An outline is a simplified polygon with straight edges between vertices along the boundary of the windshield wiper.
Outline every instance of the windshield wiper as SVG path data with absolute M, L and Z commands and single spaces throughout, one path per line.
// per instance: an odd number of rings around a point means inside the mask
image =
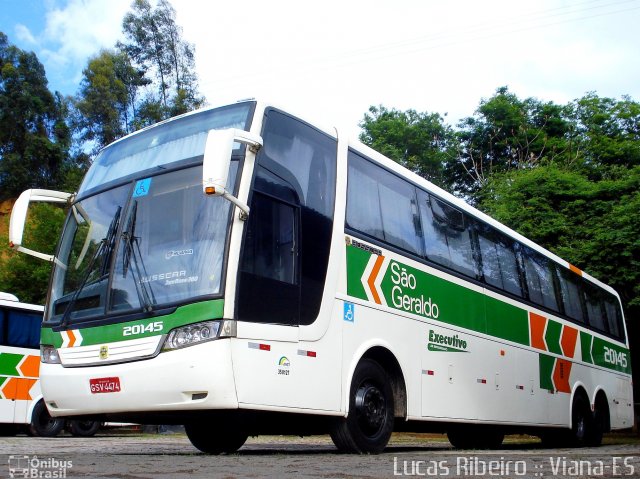
M 135 237 L 135 231 L 138 202 L 136 199 L 133 204 L 125 230 L 121 233 L 124 247 L 123 254 L 123 278 L 126 278 L 127 273 L 131 264 L 133 265 L 132 272 L 133 279 L 139 301 L 145 312 L 152 312 L 152 307 L 156 301 L 151 286 L 144 282 L 143 278 L 148 276 L 140 250 L 139 243 L 139 237 Z
M 100 242 L 90 260 L 84 276 L 78 287 L 68 302 L 65 308 L 60 324 L 61 327 L 66 327 L 68 323 L 71 312 L 77 301 L 80 294 L 88 283 L 93 271 L 96 262 L 101 256 L 105 257 L 99 270 L 102 277 L 105 273 L 106 268 L 108 268 L 109 260 L 115 244 L 115 239 L 120 219 L 122 207 L 119 206 L 111 222 L 106 235 Z

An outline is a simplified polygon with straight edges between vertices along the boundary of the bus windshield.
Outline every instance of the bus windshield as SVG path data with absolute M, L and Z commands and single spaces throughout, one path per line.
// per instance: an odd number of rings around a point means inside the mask
M 86 179 L 80 193 L 67 218 L 54 267 L 47 317 L 48 322 L 71 324 L 82 321 L 153 310 L 159 307 L 189 302 L 198 297 L 221 295 L 224 259 L 230 219 L 231 203 L 220 197 L 208 197 L 202 194 L 202 158 L 206 133 L 211 126 L 247 128 L 249 120 L 248 111 L 245 104 L 243 120 L 223 110 L 225 121 L 217 121 L 208 111 L 158 126 L 159 132 L 150 129 L 110 146 L 109 161 L 103 156 L 97 159 Z M 231 162 L 227 187 L 233 192 L 240 164 L 237 158 Z M 143 159 L 154 157 L 152 164 Z M 158 147 L 148 145 L 154 139 Z M 118 171 L 109 173 L 109 167 Z

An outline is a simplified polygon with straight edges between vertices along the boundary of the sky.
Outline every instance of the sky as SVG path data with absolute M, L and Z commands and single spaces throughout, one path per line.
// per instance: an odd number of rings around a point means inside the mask
M 365 0 L 326 0 L 322 2 L 245 0 L 170 0 L 177 13 L 177 22 L 183 29 L 183 38 L 194 45 L 200 90 L 211 106 L 248 98 L 265 98 L 322 125 L 344 127 L 354 135 L 370 105 L 440 114 L 452 125 L 473 113 L 483 98 L 489 98 L 498 87 L 506 86 L 520 98 L 531 97 L 564 104 L 591 92 L 614 99 L 626 95 L 640 102 L 640 0 L 539 0 L 532 2 L 513 0 Z M 132 0 L 0 0 L 0 28 L 18 48 L 35 52 L 46 69 L 50 89 L 68 95 L 76 95 L 88 59 L 122 39 L 121 24 Z

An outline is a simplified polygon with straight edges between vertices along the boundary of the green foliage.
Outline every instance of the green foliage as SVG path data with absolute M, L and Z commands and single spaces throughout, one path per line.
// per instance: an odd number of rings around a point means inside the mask
M 0 246 L 0 291 L 9 292 L 18 296 L 21 301 L 37 304 L 45 304 L 49 278 L 51 270 L 51 263 L 20 253 L 9 250 L 6 241 L 1 241 Z M 32 205 L 24 234 L 24 246 L 45 253 L 54 253 L 59 238 L 64 218 L 64 212 L 61 208 L 47 204 L 40 203 Z M 4 218 L 8 224 L 8 216 Z
M 176 13 L 168 0 L 160 0 L 154 9 L 148 0 L 134 0 L 131 11 L 125 15 L 123 22 L 123 32 L 126 38 L 126 42 L 118 44 L 118 48 L 130 58 L 133 65 L 140 71 L 147 72 L 156 78 L 152 81 L 158 95 L 147 95 L 144 107 L 139 110 L 138 119 L 143 123 L 157 121 L 158 116 L 163 119 L 190 111 L 203 105 L 204 99 L 199 96 L 197 89 L 197 77 L 195 73 L 195 64 L 194 47 L 182 39 L 182 29 L 176 23 Z M 156 102 L 156 107 L 150 104 Z
M 630 315 L 634 316 L 640 313 L 640 217 L 640 168 L 600 167 L 608 170 L 605 179 L 592 180 L 585 169 L 571 169 L 551 164 L 528 170 L 513 171 L 490 177 L 481 207 L 490 215 L 613 287 L 620 293 Z
M 453 135 L 452 129 L 443 123 L 443 119 L 439 114 L 419 113 L 413 110 L 402 112 L 394 109 L 389 110 L 382 106 L 376 107 L 371 106 L 360 125 L 364 132 L 360 136 L 360 140 L 364 143 L 441 187 L 446 187 L 450 186 L 444 174 L 445 167 L 451 159 L 455 157 L 455 150 L 452 145 Z
M 6 35 L 0 31 L 0 200 L 15 197 L 25 189 L 32 187 L 53 188 L 62 180 L 61 170 L 68 158 L 68 153 L 71 143 L 71 133 L 65 122 L 66 100 L 59 95 L 53 95 L 48 89 L 44 68 L 34 53 L 21 50 L 9 43 Z
M 133 101 L 131 92 L 135 91 L 134 86 L 145 84 L 132 66 L 126 54 L 103 50 L 97 56 L 90 59 L 87 66 L 83 71 L 83 77 L 78 98 L 75 104 L 78 113 L 75 123 L 80 131 L 82 140 L 95 143 L 97 150 L 130 132 L 131 128 Z

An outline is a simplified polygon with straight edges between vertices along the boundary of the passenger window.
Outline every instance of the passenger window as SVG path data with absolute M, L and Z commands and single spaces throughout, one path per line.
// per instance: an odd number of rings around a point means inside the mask
M 581 303 L 581 295 L 580 286 L 577 276 L 569 270 L 559 267 L 559 271 L 560 291 L 561 291 L 565 314 L 571 318 L 584 323 L 584 316 Z
M 558 302 L 555 294 L 551 264 L 547 258 L 530 249 L 525 247 L 524 250 L 524 262 L 526 279 L 529 295 L 529 299 L 533 302 L 557 312 L 559 311 Z
M 420 208 L 425 244 L 426 257 L 434 262 L 476 279 L 476 264 L 473 253 L 472 232 L 471 224 L 462 212 L 430 195 L 420 192 Z
M 295 284 L 297 279 L 296 270 L 297 255 L 296 234 L 296 209 L 292 206 L 256 192 L 248 226 L 243 263 L 243 271 L 259 276 L 291 284 Z
M 415 188 L 409 183 L 352 153 L 349 158 L 349 165 L 347 209 L 347 223 L 349 227 L 367 234 L 402 249 L 421 256 L 423 252 L 417 209 Z
M 7 313 L 7 344 L 11 346 L 38 349 L 40 341 L 40 328 L 43 317 L 42 313 L 37 313 L 24 311 L 10 310 Z
M 610 334 L 624 341 L 624 335 L 622 325 L 622 317 L 619 304 L 617 300 L 613 298 L 605 298 L 604 302 L 608 325 Z
M 517 260 L 512 241 L 508 240 L 486 225 L 480 225 L 478 237 L 481 255 L 483 274 L 486 282 L 490 285 L 519 296 L 522 296 L 522 291 L 520 283 Z
M 585 287 L 583 288 L 587 315 L 589 325 L 594 328 L 601 331 L 607 332 L 609 331 L 605 313 L 602 295 L 597 289 L 589 284 L 585 284 Z

